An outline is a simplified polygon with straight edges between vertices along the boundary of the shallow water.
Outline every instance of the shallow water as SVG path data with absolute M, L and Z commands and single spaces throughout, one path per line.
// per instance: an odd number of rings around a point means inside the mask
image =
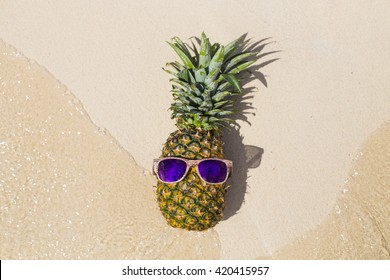
M 12 47 L 0 41 L 0 259 L 216 259 L 220 257 L 221 245 L 215 228 L 198 234 L 168 227 L 158 209 L 153 187 L 155 183 L 150 173 L 139 167 L 128 153 L 104 130 L 94 125 L 75 96 L 43 68 L 26 58 Z M 389 259 L 390 237 L 390 124 L 384 124 L 364 145 L 352 169 L 352 174 L 343 188 L 334 210 L 324 222 L 316 229 L 270 256 L 263 256 L 259 258 L 298 259 Z
M 199 233 L 170 228 L 165 222 L 157 207 L 153 186 L 154 180 L 150 173 L 140 168 L 126 151 L 104 130 L 94 125 L 75 96 L 71 93 L 42 67 L 27 59 L 12 47 L 0 41 L 0 259 L 175 259 L 214 259 L 219 257 L 219 239 L 215 229 Z
M 332 212 L 322 224 L 316 229 L 275 253 L 273 257 L 277 259 L 390 259 L 390 123 L 384 123 L 378 130 L 374 132 L 364 144 L 355 161 L 349 177 Z

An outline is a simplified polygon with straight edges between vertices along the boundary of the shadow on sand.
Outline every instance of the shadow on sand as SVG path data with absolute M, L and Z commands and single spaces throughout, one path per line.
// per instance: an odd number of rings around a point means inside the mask
M 224 150 L 226 158 L 232 160 L 234 164 L 233 173 L 228 182 L 229 187 L 226 200 L 226 207 L 224 211 L 224 220 L 227 220 L 239 211 L 245 200 L 245 196 L 247 189 L 248 170 L 251 168 L 259 168 L 265 150 L 263 148 L 251 145 L 244 145 L 243 142 L 244 137 L 240 134 L 240 128 L 237 124 L 236 126 L 223 131 Z M 279 59 L 280 58 L 263 59 L 280 51 L 273 51 L 265 52 L 263 51 L 266 46 L 274 42 L 271 38 L 267 38 L 251 43 L 249 39 L 245 39 L 248 34 L 243 34 L 244 43 L 239 51 L 252 52 L 258 53 L 251 59 L 256 58 L 258 62 L 248 69 L 240 74 L 241 78 L 242 94 L 235 96 L 235 108 L 238 113 L 232 117 L 235 121 L 239 120 L 251 124 L 248 119 L 248 115 L 255 115 L 251 101 L 258 89 L 254 87 L 246 87 L 244 86 L 255 80 L 259 80 L 266 88 L 268 86 L 266 76 L 260 71 L 267 65 Z

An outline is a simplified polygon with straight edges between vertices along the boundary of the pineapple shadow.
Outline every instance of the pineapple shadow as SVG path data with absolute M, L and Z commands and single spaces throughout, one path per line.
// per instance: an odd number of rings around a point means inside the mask
M 264 153 L 264 149 L 256 146 L 243 144 L 244 137 L 240 134 L 240 127 L 238 125 L 223 132 L 224 151 L 227 158 L 233 161 L 233 173 L 227 183 L 229 187 L 227 191 L 226 206 L 223 220 L 226 220 L 235 215 L 240 209 L 245 201 L 245 196 L 248 186 L 247 182 L 248 176 L 248 170 L 251 168 L 257 168 L 261 165 L 262 157 Z M 242 35 L 244 42 L 239 52 L 254 52 L 258 53 L 254 57 L 260 62 L 255 64 L 246 71 L 241 74 L 242 93 L 234 97 L 236 114 L 232 119 L 235 121 L 239 120 L 246 123 L 251 124 L 248 119 L 248 115 L 254 116 L 254 109 L 250 101 L 256 95 L 260 94 L 258 89 L 254 87 L 244 87 L 252 81 L 260 81 L 265 88 L 269 87 L 266 78 L 261 69 L 280 58 L 265 59 L 263 58 L 281 51 L 275 51 L 263 52 L 264 48 L 268 45 L 275 42 L 269 41 L 272 38 L 265 38 L 253 43 L 245 39 L 247 34 Z
M 260 166 L 264 150 L 263 148 L 251 145 L 243 145 L 243 136 L 241 136 L 238 129 L 234 129 L 224 134 L 224 151 L 227 158 L 233 161 L 233 172 L 227 183 L 228 187 L 226 198 L 226 207 L 224 210 L 224 216 L 223 220 L 227 220 L 238 212 L 245 200 L 245 196 L 248 187 L 247 183 L 248 175 L 248 170 L 251 168 L 257 168 Z

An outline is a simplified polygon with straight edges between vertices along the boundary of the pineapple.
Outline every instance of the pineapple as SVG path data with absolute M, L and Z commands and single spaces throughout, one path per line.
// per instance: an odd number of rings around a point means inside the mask
M 224 46 L 217 43 L 211 45 L 209 40 L 203 32 L 198 49 L 193 42 L 191 47 L 185 44 L 176 36 L 168 43 L 180 58 L 181 62 L 173 62 L 167 64 L 168 69 L 163 70 L 174 76 L 171 80 L 174 103 L 171 104 L 172 118 L 176 119 L 177 130 L 171 133 L 163 147 L 161 157 L 176 157 L 189 159 L 224 158 L 223 145 L 221 138 L 221 128 L 230 126 L 235 123 L 230 117 L 233 113 L 234 102 L 231 97 L 241 93 L 240 83 L 236 76 L 242 71 L 251 66 L 256 60 L 245 60 L 257 54 L 252 52 L 239 52 L 238 48 L 242 45 L 244 40 L 243 36 Z M 165 183 L 158 180 L 157 185 L 157 200 L 161 211 L 168 223 L 173 227 L 199 231 L 205 230 L 214 226 L 222 219 L 225 202 L 226 188 L 225 184 L 208 184 L 200 178 L 195 168 L 191 167 L 185 178 L 177 183 Z

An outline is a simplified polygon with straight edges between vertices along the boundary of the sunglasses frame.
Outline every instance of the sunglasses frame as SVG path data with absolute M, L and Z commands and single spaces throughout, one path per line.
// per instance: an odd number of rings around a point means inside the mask
M 233 162 L 229 160 L 217 158 L 207 158 L 196 160 L 183 158 L 175 157 L 163 157 L 165 158 L 161 158 L 155 159 L 153 161 L 153 173 L 157 178 L 159 180 L 164 183 L 176 183 L 182 181 L 186 176 L 191 167 L 195 166 L 196 167 L 196 171 L 201 179 L 206 183 L 209 184 L 217 185 L 218 184 L 222 184 L 226 182 L 232 172 L 233 168 Z M 205 180 L 204 179 L 201 175 L 199 171 L 198 166 L 200 162 L 206 161 L 207 160 L 217 160 L 225 163 L 227 167 L 227 173 L 226 177 L 223 182 L 216 183 L 212 183 Z M 172 182 L 168 182 L 161 180 L 161 179 L 158 174 L 158 166 L 161 161 L 167 159 L 175 159 L 183 161 L 186 163 L 186 170 L 183 175 L 179 180 Z

